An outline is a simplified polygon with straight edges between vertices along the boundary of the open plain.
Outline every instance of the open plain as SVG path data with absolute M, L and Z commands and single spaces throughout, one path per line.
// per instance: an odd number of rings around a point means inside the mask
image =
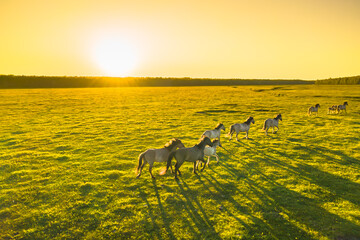
M 0 91 L 0 239 L 231 239 L 360 239 L 360 86 L 345 86 L 287 85 L 283 86 L 162 87 L 124 88 L 54 89 L 9 89 Z M 213 159 L 205 170 L 197 175 L 192 173 L 192 164 L 186 163 L 181 167 L 182 175 L 176 182 L 172 174 L 158 175 L 165 164 L 155 163 L 153 173 L 156 179 L 152 181 L 146 166 L 141 177 L 136 179 L 135 169 L 138 163 L 138 155 L 149 148 L 160 148 L 173 137 L 180 138 L 186 147 L 194 146 L 204 131 L 215 127 L 219 121 L 227 127 L 221 138 L 224 149 L 218 148 L 219 164 Z M 237 142 L 234 137 L 230 142 L 226 135 L 231 124 L 244 122 L 249 116 L 254 116 L 255 124 L 251 124 L 248 141 L 241 132 Z M 265 135 L 262 129 L 265 118 L 274 118 L 277 113 L 281 113 L 283 119 L 276 134 Z M 345 102 L 349 103 L 346 114 L 327 114 L 328 107 Z M 307 116 L 307 109 L 317 103 L 321 106 L 317 116 Z

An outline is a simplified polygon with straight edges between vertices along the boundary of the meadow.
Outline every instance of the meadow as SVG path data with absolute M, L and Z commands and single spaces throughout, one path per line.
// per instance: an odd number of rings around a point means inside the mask
M 0 239 L 338 239 L 360 239 L 360 86 L 285 85 L 281 86 L 160 87 L 64 89 L 0 89 Z M 151 179 L 146 166 L 140 179 L 136 179 L 135 171 L 140 153 L 149 148 L 160 148 L 173 137 L 177 137 L 188 147 L 195 145 L 203 131 L 214 128 L 219 121 L 227 127 L 221 138 L 224 149 L 218 149 L 219 165 L 212 158 L 211 165 L 197 175 L 192 173 L 192 163 L 186 163 L 181 167 L 182 175 L 176 182 L 172 174 L 158 175 L 165 164 L 154 163 L 153 173 L 156 179 Z M 231 140 L 226 135 L 231 124 L 244 122 L 248 116 L 254 116 L 255 122 L 250 128 L 249 139 Z M 273 117 L 280 112 L 283 119 L 276 134 L 265 136 L 262 130 L 264 120 Z M 347 114 L 327 115 L 327 107 L 348 101 Z M 321 105 L 318 116 L 307 116 L 307 109 L 317 103 Z

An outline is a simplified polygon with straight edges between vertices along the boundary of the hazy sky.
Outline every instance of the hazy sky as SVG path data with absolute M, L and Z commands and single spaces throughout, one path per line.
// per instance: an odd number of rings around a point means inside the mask
M 238 78 L 285 78 L 318 79 L 331 77 L 360 75 L 360 0 L 216 0 L 199 1 L 178 0 L 139 1 L 103 0 L 99 1 L 83 0 L 0 0 L 0 74 L 32 75 L 141 76 Z

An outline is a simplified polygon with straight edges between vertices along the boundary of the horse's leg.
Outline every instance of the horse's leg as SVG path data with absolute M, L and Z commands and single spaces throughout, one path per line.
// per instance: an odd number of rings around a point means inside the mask
M 246 136 L 245 136 L 247 140 L 248 138 L 248 131 L 246 131 Z
M 153 163 L 149 163 L 149 170 L 151 178 L 155 179 L 155 178 L 152 173 L 152 171 Z
M 209 167 L 210 156 L 208 156 L 208 159 L 206 163 L 204 163 L 204 165 L 201 169 L 200 171 L 202 172 L 207 164 Z M 200 160 L 199 159 L 199 161 L 200 161 Z
M 142 170 L 145 165 L 147 162 L 144 160 L 140 168 L 139 173 L 136 178 L 139 178 L 141 175 Z
M 197 174 L 196 169 L 196 160 L 193 165 L 194 165 L 193 172 L 195 174 Z
M 219 162 L 219 158 L 217 154 L 215 152 L 216 161 L 217 159 L 217 165 Z
M 172 175 L 174 173 L 173 168 L 171 163 L 170 167 Z
M 199 169 L 199 165 L 201 166 L 203 165 L 200 165 L 202 163 L 200 161 L 196 161 L 196 169 L 198 170 Z
M 178 172 L 179 174 L 180 177 L 181 175 L 181 173 L 179 169 L 181 166 L 183 162 L 182 161 L 178 161 L 175 165 L 175 179 L 178 179 L 177 174 Z
M 239 132 L 237 132 L 236 135 L 236 140 L 239 141 L 238 136 Z
M 178 179 L 177 175 L 178 167 L 178 162 L 176 162 L 175 167 L 175 172 L 174 176 L 175 174 L 175 179 Z

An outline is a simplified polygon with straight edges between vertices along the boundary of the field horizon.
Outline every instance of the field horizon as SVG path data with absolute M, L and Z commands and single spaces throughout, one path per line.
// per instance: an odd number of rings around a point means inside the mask
M 360 86 L 328 86 L 312 85 L 242 86 L 148 87 L 27 89 L 0 89 L 0 158 L 0 239 L 6 239 L 330 239 L 339 240 L 360 238 L 360 140 L 358 133 L 360 129 Z M 136 179 L 135 169 L 138 163 L 139 154 L 149 148 L 160 148 L 173 137 L 180 138 L 186 147 L 195 146 L 204 130 L 213 129 L 218 122 L 225 124 L 226 130 L 222 132 L 221 139 L 224 149 L 218 148 L 219 165 L 211 158 L 210 165 L 196 175 L 192 173 L 192 163 L 186 163 L 181 167 L 182 175 L 177 182 L 172 174 L 158 175 L 166 164 L 154 163 L 153 173 L 156 178 L 151 180 L 147 164 L 140 178 Z M 244 133 L 239 134 L 239 141 L 231 140 L 226 136 L 231 124 L 244 122 L 249 116 L 253 116 L 256 122 L 250 126 L 249 140 L 243 139 Z M 264 121 L 279 113 L 283 116 L 278 133 L 266 136 L 262 130 Z M 349 103 L 346 113 L 328 114 L 328 107 L 345 102 Z M 321 104 L 318 115 L 307 116 L 308 107 Z

